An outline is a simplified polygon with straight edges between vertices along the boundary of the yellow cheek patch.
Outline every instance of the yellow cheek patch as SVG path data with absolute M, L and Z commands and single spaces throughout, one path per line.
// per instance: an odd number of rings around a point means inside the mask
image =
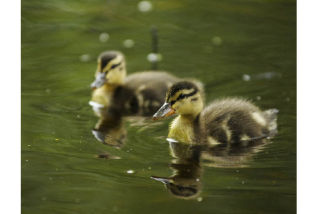
M 174 103 L 171 107 L 171 108 L 176 109 L 177 109 L 178 105 L 177 101 L 176 103 Z

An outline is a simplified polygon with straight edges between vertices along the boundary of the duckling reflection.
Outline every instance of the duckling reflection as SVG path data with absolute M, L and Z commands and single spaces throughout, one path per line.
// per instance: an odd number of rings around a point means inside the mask
M 125 143 L 127 136 L 127 131 L 126 131 L 122 117 L 101 117 L 96 124 L 94 129 L 92 129 L 92 133 L 97 140 L 102 143 L 111 146 L 118 148 L 122 148 L 125 144 Z
M 209 167 L 240 168 L 247 167 L 250 161 L 255 154 L 259 152 L 270 142 L 266 139 L 260 139 L 243 142 L 230 145 L 218 145 L 212 146 L 208 144 L 196 145 L 177 142 L 170 140 L 169 143 L 169 147 L 171 155 L 174 158 L 169 166 L 173 171 L 173 175 L 169 177 L 152 176 L 151 178 L 157 181 L 164 183 L 166 187 L 173 196 L 184 199 L 194 199 L 200 196 L 202 188 L 201 178 L 203 173 L 203 167 Z
M 214 146 L 207 146 L 203 147 L 201 154 L 201 161 L 203 166 L 219 168 L 242 168 L 247 167 L 252 159 L 256 153 L 260 152 L 271 142 L 267 139 L 258 139 L 254 140 L 246 141 L 241 141 L 231 145 L 222 145 L 222 144 Z
M 173 171 L 173 175 L 169 177 L 164 177 L 154 176 L 150 177 L 155 180 L 163 183 L 172 195 L 178 198 L 189 199 L 195 198 L 200 194 L 202 185 L 201 184 L 201 178 L 202 170 L 200 164 L 200 155 L 201 153 L 200 146 L 192 146 L 184 144 L 170 142 L 170 146 L 171 154 L 177 159 L 173 159 L 170 167 Z

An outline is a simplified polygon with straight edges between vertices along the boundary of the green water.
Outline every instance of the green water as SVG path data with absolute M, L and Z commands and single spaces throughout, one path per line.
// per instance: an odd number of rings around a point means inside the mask
M 296 2 L 289 0 L 268 1 L 264 0 L 205 0 L 201 1 L 181 0 L 169 0 L 153 1 L 153 10 L 145 14 L 137 9 L 138 0 L 105 1 L 97 0 L 54 0 L 22 0 L 22 7 L 22 162 L 22 213 L 217 213 L 296 213 L 296 201 Z M 159 33 L 159 50 L 164 58 L 158 67 L 181 77 L 196 77 L 206 85 L 207 102 L 217 98 L 229 96 L 242 96 L 252 100 L 263 109 L 278 108 L 280 112 L 278 121 L 279 134 L 259 152 L 250 153 L 244 167 L 236 164 L 232 167 L 217 166 L 213 163 L 201 163 L 201 193 L 196 199 L 186 200 L 174 197 L 160 182 L 150 179 L 150 176 L 172 176 L 173 168 L 169 166 L 173 160 L 166 140 L 168 121 L 155 124 L 150 121 L 124 121 L 127 137 L 125 145 L 120 149 L 101 144 L 94 137 L 91 132 L 97 120 L 88 104 L 91 92 L 89 86 L 96 68 L 96 58 L 100 52 L 110 49 L 121 50 L 126 56 L 128 73 L 151 68 L 146 58 L 151 49 L 150 30 L 151 25 L 157 26 Z M 134 39 L 135 45 L 131 48 L 124 48 L 123 41 L 127 39 Z M 108 153 L 121 159 L 96 158 L 101 153 Z M 110 35 L 108 41 L 100 42 L 99 37 L 104 31 Z M 250 81 L 243 81 L 243 75 L 250 75 Z M 132 175 L 126 172 L 133 169 Z

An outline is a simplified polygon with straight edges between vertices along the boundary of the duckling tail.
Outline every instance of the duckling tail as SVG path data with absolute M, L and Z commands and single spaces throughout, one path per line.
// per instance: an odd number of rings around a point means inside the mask
M 267 127 L 269 131 L 269 138 L 272 137 L 273 137 L 278 133 L 277 126 L 277 116 L 279 112 L 279 110 L 275 108 L 273 109 L 269 109 L 263 112 L 264 115 L 268 122 L 268 127 Z

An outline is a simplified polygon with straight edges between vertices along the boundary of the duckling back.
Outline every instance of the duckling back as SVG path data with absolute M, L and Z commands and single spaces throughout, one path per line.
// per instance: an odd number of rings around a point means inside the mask
M 98 116 L 105 114 L 139 115 L 147 116 L 151 114 L 160 107 L 165 98 L 166 92 L 170 86 L 179 80 L 177 77 L 165 72 L 145 71 L 147 72 L 137 72 L 126 77 L 123 84 L 115 86 L 106 84 L 102 87 L 95 90 L 92 95 L 92 99 L 90 103 L 93 107 L 97 106 L 94 110 Z
M 202 111 L 201 117 L 203 118 L 207 139 L 207 141 L 212 144 L 232 143 L 256 140 L 274 136 L 277 132 L 277 116 L 278 110 L 272 109 L 265 111 L 261 111 L 257 106 L 246 100 L 238 98 L 228 98 L 215 101 Z
M 267 121 L 269 133 L 269 137 L 273 137 L 278 133 L 277 126 L 277 115 L 279 112 L 279 110 L 275 108 L 271 109 L 269 109 L 264 111 L 263 113 L 264 117 Z
M 165 98 L 166 92 L 170 86 L 179 80 L 178 78 L 170 74 L 165 72 L 156 71 L 148 71 L 144 72 L 140 72 L 129 75 L 125 80 L 124 86 L 134 93 L 137 100 L 138 107 L 141 114 L 147 115 L 151 114 L 158 109 L 161 105 Z

